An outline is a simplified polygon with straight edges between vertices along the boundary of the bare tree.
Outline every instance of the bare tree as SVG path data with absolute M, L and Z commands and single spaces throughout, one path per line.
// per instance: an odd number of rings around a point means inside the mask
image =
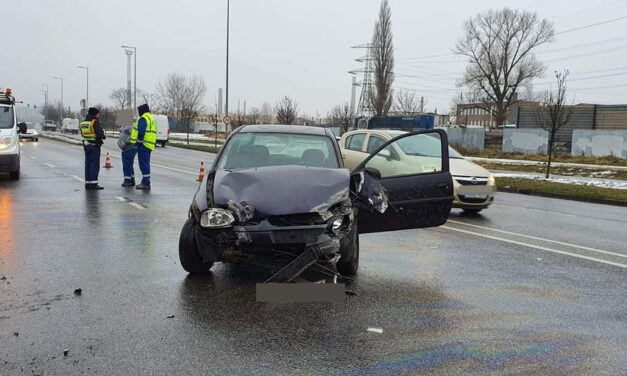
M 285 95 L 275 106 L 275 111 L 277 120 L 279 124 L 284 124 L 288 125 L 293 123 L 297 117 L 298 111 L 298 106 L 296 102 L 291 98 Z
M 191 123 L 196 119 L 203 108 L 202 102 L 207 90 L 205 80 L 199 76 L 188 76 L 178 73 L 172 73 L 167 76 L 163 82 L 159 82 L 156 87 L 156 92 L 159 105 L 168 116 L 178 122 L 179 126 L 186 130 L 187 134 L 187 142 L 189 145 L 189 134 Z
M 333 125 L 341 127 L 341 132 L 342 134 L 348 131 L 348 127 L 354 120 L 354 115 L 348 102 L 344 103 L 345 104 L 335 106 L 328 115 Z
M 402 90 L 398 92 L 394 105 L 394 112 L 402 116 L 414 116 L 424 111 L 424 98 L 419 99 L 414 92 L 407 90 Z
M 127 93 L 125 88 L 120 88 L 112 91 L 109 96 L 109 99 L 113 102 L 114 108 L 118 109 L 122 109 L 126 108 L 127 104 Z
M 554 39 L 554 25 L 546 19 L 539 20 L 536 12 L 506 9 L 500 10 L 492 10 L 479 14 L 464 23 L 464 35 L 457 43 L 453 51 L 457 54 L 468 58 L 468 63 L 463 77 L 457 85 L 467 87 L 483 99 L 483 110 L 492 112 L 498 126 L 505 123 L 510 106 L 519 100 L 518 89 L 527 85 L 534 79 L 543 75 L 546 68 L 535 56 L 534 49 Z
M 274 112 L 272 107 L 268 102 L 264 102 L 262 105 L 260 115 L 260 119 L 263 125 L 264 124 L 269 124 L 273 123 Z
M 372 41 L 372 46 L 374 65 L 374 81 L 373 92 L 370 101 L 376 115 L 381 116 L 387 115 L 393 103 L 393 92 L 392 87 L 394 80 L 393 68 L 394 64 L 394 54 L 391 15 L 391 11 L 387 0 L 383 0 L 380 7 L 379 17 L 375 25 Z
M 557 83 L 557 87 L 556 91 L 550 89 L 545 91 L 539 106 L 535 109 L 534 113 L 536 121 L 543 129 L 549 132 L 548 153 L 548 158 L 545 176 L 548 180 L 549 177 L 553 151 L 555 142 L 556 133 L 560 130 L 570 121 L 573 111 L 572 102 L 569 106 L 566 102 L 566 94 L 567 88 L 566 83 L 569 72 L 567 69 L 562 72 L 555 71 L 555 75 Z
M 250 110 L 248 117 L 248 122 L 251 124 L 256 124 L 260 121 L 261 115 L 261 109 L 258 107 L 252 107 Z

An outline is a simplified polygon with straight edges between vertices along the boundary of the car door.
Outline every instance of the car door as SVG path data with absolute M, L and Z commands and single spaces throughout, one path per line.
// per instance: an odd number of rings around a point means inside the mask
M 447 135 L 443 130 L 431 130 L 401 135 L 383 144 L 356 168 L 352 175 L 351 188 L 358 212 L 359 233 L 369 233 L 438 226 L 446 222 L 451 209 L 453 198 L 453 183 L 449 168 Z M 389 150 L 393 148 L 403 152 L 392 155 Z
M 357 132 L 350 135 L 344 139 L 341 143 L 340 148 L 341 146 L 342 157 L 344 161 L 344 165 L 349 171 L 353 171 L 368 155 L 364 150 L 365 142 L 367 133 L 363 132 Z

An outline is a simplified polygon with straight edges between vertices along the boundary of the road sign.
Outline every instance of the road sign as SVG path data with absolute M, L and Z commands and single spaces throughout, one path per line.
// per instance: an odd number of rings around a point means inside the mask
M 232 120 L 229 116 L 225 116 L 223 119 L 223 123 L 226 125 L 230 124 Z

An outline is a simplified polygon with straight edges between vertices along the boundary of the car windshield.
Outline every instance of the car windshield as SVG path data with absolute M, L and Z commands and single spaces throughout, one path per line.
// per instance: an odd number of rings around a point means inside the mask
M 339 168 L 338 158 L 331 138 L 325 136 L 283 133 L 262 133 L 252 132 L 250 133 L 238 133 L 229 140 L 217 164 L 217 169 L 240 169 L 287 165 L 298 165 L 328 168 Z
M 0 129 L 8 129 L 13 128 L 14 124 L 13 108 L 10 106 L 0 106 Z
M 449 158 L 458 159 L 463 159 L 464 157 L 457 151 L 451 147 L 449 145 Z

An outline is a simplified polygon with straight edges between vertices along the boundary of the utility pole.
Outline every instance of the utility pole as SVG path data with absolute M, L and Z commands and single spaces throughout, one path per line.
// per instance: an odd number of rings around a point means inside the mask
M 126 108 L 131 109 L 132 104 L 131 106 L 132 101 L 131 100 L 132 96 L 131 87 L 131 64 L 132 64 L 131 60 L 133 53 L 133 51 L 129 49 L 126 49 L 125 52 L 127 56 L 127 75 L 126 96 L 126 104 L 127 104 Z
M 134 77 L 133 79 L 134 83 L 133 108 L 136 109 L 137 107 L 137 103 L 136 99 L 137 93 L 137 63 L 136 58 L 137 56 L 136 47 L 123 45 L 125 46 L 120 46 L 126 50 L 130 49 L 134 50 L 132 52 L 134 56 L 134 60 L 133 64 L 134 70 Z M 130 68 L 129 67 L 129 72 L 130 72 Z M 130 73 L 128 74 L 130 77 Z
M 60 80 L 61 88 L 61 98 L 60 102 L 61 110 L 61 117 L 63 120 L 65 109 L 64 111 L 63 94 L 63 78 L 58 76 L 53 77 L 53 79 L 55 79 Z
M 225 115 L 228 116 L 229 114 L 229 40 L 230 18 L 230 0 L 227 0 L 227 20 L 226 43 L 226 77 L 225 100 Z M 225 129 L 225 134 L 228 134 L 227 129 Z M 225 126 L 228 127 L 228 125 Z
M 47 109 L 48 105 L 48 86 L 47 84 L 43 84 L 43 85 L 45 88 L 45 103 L 44 108 Z
M 77 68 L 86 70 L 86 104 L 85 108 L 88 109 L 89 107 L 89 68 L 86 66 L 77 66 Z
M 356 81 L 356 76 L 352 76 L 351 95 L 350 110 L 351 116 L 355 116 L 355 106 L 356 92 L 356 88 L 358 85 Z

